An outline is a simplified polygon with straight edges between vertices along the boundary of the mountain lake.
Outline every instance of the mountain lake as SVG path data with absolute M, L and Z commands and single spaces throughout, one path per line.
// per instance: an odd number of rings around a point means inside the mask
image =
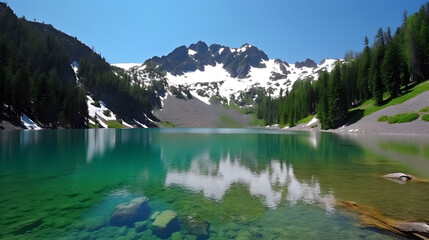
M 425 136 L 346 134 L 257 129 L 173 129 L 119 129 L 4 131 L 0 133 L 0 239 L 406 239 L 410 237 L 393 231 L 381 221 L 429 222 L 429 138 Z M 386 174 L 396 172 L 411 174 L 422 181 L 401 184 L 381 177 Z

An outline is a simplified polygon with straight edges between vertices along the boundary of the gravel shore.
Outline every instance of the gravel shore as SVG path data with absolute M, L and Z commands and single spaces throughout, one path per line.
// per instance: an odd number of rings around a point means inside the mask
M 402 134 L 429 135 L 429 122 L 424 121 L 420 119 L 420 118 L 414 121 L 406 123 L 392 124 L 385 122 L 379 122 L 377 119 L 382 116 L 390 116 L 402 113 L 413 112 L 417 112 L 422 109 L 429 106 L 429 90 L 419 95 L 400 104 L 387 107 L 363 118 L 357 122 L 341 128 L 335 130 L 337 131 L 344 132 L 353 132 L 362 133 L 366 132 L 375 133 Z
M 355 123 L 348 125 L 347 124 L 339 128 L 327 131 L 331 132 L 352 133 L 367 133 L 390 134 L 424 135 L 429 135 L 429 122 L 424 121 L 420 118 L 414 121 L 406 123 L 390 124 L 386 122 L 379 122 L 378 118 L 382 116 L 390 116 L 402 113 L 413 112 L 417 112 L 422 109 L 429 106 L 429 90 L 419 95 L 400 104 L 387 107 L 372 114 L 364 117 Z M 320 130 L 320 124 L 317 122 L 318 127 L 312 128 L 303 123 L 289 129 L 296 130 L 316 131 Z
M 233 109 L 228 109 L 219 104 L 211 104 L 209 105 L 195 98 L 186 101 L 181 99 L 176 98 L 170 95 L 163 101 L 163 109 L 154 111 L 154 115 L 163 121 L 167 121 L 173 123 L 177 127 L 213 128 L 216 127 L 250 127 L 251 116 L 247 116 L 240 113 Z

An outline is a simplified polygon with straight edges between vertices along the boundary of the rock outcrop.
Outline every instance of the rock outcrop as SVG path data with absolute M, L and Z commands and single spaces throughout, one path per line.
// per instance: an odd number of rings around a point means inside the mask
M 133 226 L 134 223 L 145 219 L 150 215 L 151 210 L 148 204 L 149 199 L 145 197 L 140 197 L 132 200 L 128 203 L 124 204 L 119 204 L 115 209 L 109 221 L 110 225 L 117 226 Z

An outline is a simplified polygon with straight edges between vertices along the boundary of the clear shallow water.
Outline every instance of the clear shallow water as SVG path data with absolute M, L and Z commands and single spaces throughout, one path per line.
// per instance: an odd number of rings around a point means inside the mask
M 269 130 L 223 129 L 145 129 L 109 130 L 61 130 L 0 132 L 0 238 L 11 239 L 97 239 L 101 238 L 124 239 L 158 239 L 151 227 L 153 219 L 141 219 L 136 225 L 119 227 L 109 224 L 109 219 L 117 206 L 143 196 L 148 197 L 151 214 L 157 211 L 172 210 L 177 213 L 180 225 L 176 232 L 161 237 L 173 239 L 398 239 L 404 238 L 376 228 L 358 226 L 359 220 L 355 214 L 337 205 L 341 201 L 354 201 L 360 205 L 372 208 L 389 218 L 408 221 L 429 221 L 429 183 L 415 183 L 399 184 L 380 178 L 384 174 L 394 172 L 407 172 L 423 179 L 429 179 L 429 138 L 385 135 L 337 135 L 329 133 L 290 132 Z M 197 234 L 198 230 L 182 223 L 191 217 L 209 225 L 207 235 Z

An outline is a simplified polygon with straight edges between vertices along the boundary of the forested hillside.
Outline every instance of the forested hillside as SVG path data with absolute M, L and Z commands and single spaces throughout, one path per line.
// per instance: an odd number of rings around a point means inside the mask
M 371 46 L 367 37 L 364 38 L 364 50 L 359 54 L 347 53 L 344 62 L 338 61 L 332 72 L 320 72 L 318 79 L 305 79 L 295 82 L 291 91 L 283 93 L 279 98 L 274 99 L 269 96 L 263 96 L 258 109 L 258 117 L 265 120 L 266 124 L 277 124 L 293 126 L 299 120 L 311 114 L 316 114 L 320 121 L 322 129 L 336 128 L 347 122 L 348 113 L 350 109 L 370 99 L 374 99 L 375 103 L 379 105 L 402 94 L 404 89 L 411 84 L 419 83 L 429 78 L 429 2 L 416 13 L 410 16 L 404 13 L 402 26 L 392 32 L 389 27 L 385 32 L 380 27 Z
M 17 18 L 11 9 L 4 3 L 0 3 L 0 120 L 6 120 L 16 125 L 20 126 L 23 113 L 45 128 L 83 128 L 88 127 L 88 116 L 87 95 L 91 95 L 95 99 L 103 100 L 116 115 L 123 119 L 136 120 L 148 126 L 156 126 L 146 118 L 151 116 L 152 105 L 159 104 L 159 99 L 152 88 L 145 88 L 133 83 L 128 75 L 111 66 L 102 57 L 73 37 L 67 35 L 57 30 L 50 25 L 28 21 L 24 18 Z M 72 63 L 78 66 L 78 79 L 72 67 Z
M 77 86 L 73 70 L 70 66 L 71 61 L 67 52 L 59 41 L 51 34 L 41 32 L 34 28 L 24 19 L 18 19 L 6 4 L 0 3 L 0 102 L 1 117 L 19 124 L 22 113 L 35 118 L 48 127 L 58 127 L 58 125 L 66 127 L 86 127 L 87 110 L 84 92 Z

